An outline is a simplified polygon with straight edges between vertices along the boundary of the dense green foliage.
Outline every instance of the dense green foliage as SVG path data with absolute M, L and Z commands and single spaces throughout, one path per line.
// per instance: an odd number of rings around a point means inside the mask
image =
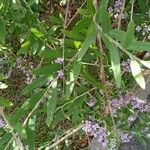
M 111 100 L 115 97 L 121 96 L 121 93 L 128 93 L 137 84 L 145 90 L 146 84 L 143 74 L 143 70 L 150 68 L 150 57 L 139 57 L 150 50 L 150 44 L 149 40 L 150 34 L 150 14 L 149 1 L 143 0 L 125 0 L 125 5 L 122 9 L 121 16 L 125 12 L 129 15 L 115 19 L 113 13 L 107 10 L 114 5 L 114 1 L 102 0 L 96 1 L 92 0 L 78 1 L 74 2 L 65 0 L 59 2 L 54 0 L 0 0 L 0 71 L 0 114 L 5 123 L 4 127 L 0 129 L 0 149 L 12 149 L 21 150 L 28 146 L 28 150 L 40 149 L 44 149 L 52 146 L 52 148 L 58 145 L 58 149 L 72 149 L 75 145 L 76 138 L 83 139 L 88 136 L 82 130 L 77 133 L 68 140 L 69 135 L 61 141 L 67 141 L 61 144 L 56 142 L 69 133 L 74 129 L 81 129 L 83 123 L 90 116 L 98 120 L 102 121 L 108 132 L 108 140 L 116 139 L 120 144 L 120 139 L 116 130 L 122 130 L 136 136 L 141 142 L 145 144 L 143 136 L 140 130 L 145 127 L 150 123 L 150 119 L 149 112 L 142 113 L 129 105 L 119 109 L 117 116 L 113 116 L 113 109 L 111 105 Z M 129 117 L 132 113 L 138 116 L 137 124 L 132 128 L 127 122 Z M 125 72 L 122 68 L 122 62 L 128 59 L 130 59 L 130 66 L 131 72 Z M 145 24 L 149 27 L 144 34 L 135 30 L 140 24 Z M 88 100 L 94 100 L 94 104 L 90 108 Z M 20 75 L 15 74 L 20 70 Z M 108 147 L 112 146 L 108 144 Z

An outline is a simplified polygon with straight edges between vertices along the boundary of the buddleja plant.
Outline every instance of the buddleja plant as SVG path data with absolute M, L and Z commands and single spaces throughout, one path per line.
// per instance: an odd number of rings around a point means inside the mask
M 87 136 L 89 140 L 94 137 L 104 149 L 111 149 L 113 145 L 116 150 L 120 142 L 130 142 L 133 136 L 137 138 L 144 143 L 142 132 L 142 127 L 146 127 L 150 120 L 149 113 L 150 108 L 148 101 L 140 99 L 135 96 L 134 92 L 130 92 L 129 87 L 133 88 L 132 84 L 135 84 L 134 79 L 141 88 L 146 89 L 146 84 L 143 75 L 143 70 L 150 67 L 150 61 L 139 58 L 137 54 L 142 54 L 150 50 L 150 43 L 146 41 L 147 37 L 144 40 L 138 39 L 138 33 L 135 34 L 135 30 L 140 31 L 138 20 L 139 12 L 148 23 L 148 2 L 141 0 L 132 1 L 124 0 L 119 0 L 114 3 L 107 0 L 87 0 L 83 2 L 80 1 L 71 6 L 72 1 L 62 1 L 60 6 L 56 7 L 59 3 L 54 4 L 50 1 L 50 6 L 54 7 L 50 12 L 43 10 L 45 3 L 37 0 L 24 1 L 16 0 L 1 0 L 0 10 L 1 15 L 0 20 L 0 29 L 1 55 L 10 59 L 9 67 L 11 68 L 5 76 L 4 70 L 0 76 L 0 88 L 3 90 L 7 88 L 6 82 L 11 76 L 11 72 L 15 67 L 20 69 L 26 74 L 26 83 L 20 95 L 25 99 L 13 114 L 6 113 L 12 106 L 15 101 L 7 100 L 5 96 L 0 96 L 1 134 L 0 149 L 51 149 L 55 147 L 70 149 L 69 144 L 61 143 L 80 130 L 76 136 L 83 138 Z M 22 64 L 26 58 L 34 58 L 32 67 L 26 68 L 26 64 Z M 47 135 L 43 142 L 40 132 L 40 127 Z M 71 9 L 74 5 L 78 8 L 72 17 Z M 59 11 L 55 12 L 55 6 Z M 125 69 L 121 72 L 121 66 Z M 63 124 L 67 124 L 65 128 L 63 128 Z M 43 12 L 47 14 L 42 16 Z M 71 143 L 74 142 L 72 137 Z

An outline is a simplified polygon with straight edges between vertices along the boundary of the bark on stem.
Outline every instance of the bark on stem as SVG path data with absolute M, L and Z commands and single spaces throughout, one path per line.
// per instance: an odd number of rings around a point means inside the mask
M 106 85 L 104 86 L 103 95 L 105 100 L 104 107 L 104 112 L 105 114 L 109 114 L 109 97 L 108 90 L 106 84 L 106 79 L 107 81 L 104 67 L 104 61 L 103 54 L 105 53 L 103 47 L 101 37 L 99 33 L 96 38 L 96 44 L 100 52 L 101 56 L 102 57 L 98 58 L 99 64 L 100 62 L 99 75 L 101 82 L 102 80 L 103 85 Z M 97 0 L 93 0 L 93 6 L 94 6 L 96 11 L 98 10 L 99 4 Z M 94 21 L 96 24 L 95 15 L 93 19 Z

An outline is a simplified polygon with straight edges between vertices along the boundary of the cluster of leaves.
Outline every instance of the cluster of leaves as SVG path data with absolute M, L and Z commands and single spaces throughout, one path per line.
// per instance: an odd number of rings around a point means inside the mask
M 150 68 L 150 60 L 146 61 L 137 57 L 136 53 L 142 53 L 146 51 L 150 51 L 150 43 L 146 41 L 142 41 L 135 32 L 135 27 L 138 23 L 149 19 L 145 14 L 148 10 L 148 3 L 144 0 L 137 0 L 138 4 L 133 0 L 126 0 L 126 8 L 130 13 L 126 19 L 127 23 L 123 27 L 116 29 L 112 23 L 111 16 L 108 11 L 109 4 L 108 0 L 101 0 L 100 6 L 94 8 L 93 1 L 87 0 L 82 3 L 81 1 L 77 2 L 76 9 L 77 13 L 73 14 L 73 20 L 68 18 L 69 4 L 72 1 L 66 1 L 66 6 L 63 4 L 62 10 L 65 6 L 66 14 L 55 10 L 60 7 L 57 1 L 54 5 L 51 1 L 52 10 L 44 8 L 45 2 L 37 0 L 0 0 L 0 56 L 6 56 L 11 60 L 9 63 L 13 69 L 15 66 L 17 58 L 29 57 L 38 60 L 39 64 L 31 70 L 34 77 L 32 82 L 25 87 L 20 94 L 27 98 L 14 114 L 8 114 L 3 108 L 12 106 L 13 102 L 4 97 L 0 97 L 1 115 L 7 125 L 1 131 L 0 149 L 13 149 L 17 148 L 23 149 L 27 145 L 30 150 L 37 148 L 36 142 L 36 128 L 42 122 L 36 122 L 42 113 L 47 115 L 43 123 L 50 127 L 48 131 L 51 141 L 38 142 L 41 149 L 49 146 L 53 141 L 54 133 L 58 134 L 55 138 L 60 136 L 58 125 L 61 125 L 61 121 L 69 122 L 68 129 L 81 124 L 89 115 L 105 121 L 107 130 L 110 134 L 110 137 L 115 137 L 115 133 L 111 132 L 114 128 L 114 122 L 122 122 L 122 124 L 118 123 L 117 128 L 130 131 L 130 126 L 125 123 L 131 112 L 129 108 L 122 109 L 120 115 L 112 120 L 112 117 L 110 113 L 107 114 L 103 111 L 106 104 L 106 98 L 105 91 L 107 91 L 111 99 L 116 93 L 115 89 L 126 91 L 130 82 L 134 83 L 133 78 L 128 81 L 128 79 L 124 81 L 123 76 L 128 77 L 125 73 L 122 76 L 121 65 L 121 60 L 129 57 L 131 60 L 130 65 L 133 77 L 141 88 L 145 89 L 146 84 L 143 75 L 142 69 L 146 68 Z M 145 115 L 140 117 L 138 126 L 134 130 L 135 134 L 142 126 L 145 126 L 145 118 L 148 122 L 150 118 L 145 112 Z M 4 90 L 8 87 L 5 83 L 5 74 L 0 74 L 0 89 Z M 96 100 L 96 105 L 91 108 L 85 102 L 91 98 Z M 56 63 L 57 58 L 63 58 L 64 62 L 60 63 Z M 100 37 L 101 41 L 101 45 L 99 48 L 98 38 Z M 105 72 L 101 72 L 103 66 Z M 105 82 L 102 76 L 106 77 Z M 133 8 L 137 9 L 135 12 Z

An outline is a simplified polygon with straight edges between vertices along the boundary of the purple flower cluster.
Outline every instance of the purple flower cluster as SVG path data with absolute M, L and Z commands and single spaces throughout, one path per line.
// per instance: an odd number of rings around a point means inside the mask
M 2 128 L 6 125 L 5 124 L 4 120 L 0 118 L 0 128 Z
M 128 143 L 132 141 L 130 140 L 134 137 L 133 136 L 125 132 L 120 132 L 120 136 L 122 143 Z
M 116 0 L 114 6 L 112 7 L 111 5 L 108 9 L 108 12 L 111 14 L 113 14 L 114 19 L 117 20 L 120 18 L 126 19 L 125 18 L 127 17 L 127 13 L 125 13 L 121 14 L 123 4 L 123 0 Z
M 143 100 L 139 98 L 136 96 L 129 94 L 123 94 L 117 98 L 112 99 L 111 104 L 111 105 L 113 109 L 113 110 L 117 110 L 116 109 L 124 107 L 128 105 L 129 104 L 131 104 L 132 108 L 137 110 L 141 112 L 148 112 L 150 111 L 150 107 L 147 101 L 145 100 Z
M 59 57 L 53 61 L 57 64 L 63 64 L 64 62 L 64 58 Z M 62 70 L 58 70 L 57 73 L 57 78 L 63 78 L 64 76 L 64 70 L 60 69 Z
M 138 97 L 134 96 L 132 96 L 131 103 L 131 104 L 134 110 L 135 109 L 136 109 L 140 111 L 141 112 L 149 112 L 149 108 L 150 109 L 147 101 L 145 100 L 139 99 Z
M 131 72 L 130 63 L 130 59 L 126 59 L 128 60 L 122 62 L 121 65 L 123 69 L 123 72 Z
M 133 114 L 128 117 L 128 122 L 130 125 L 137 119 L 137 115 Z
M 64 62 L 64 58 L 58 57 L 60 58 L 58 58 L 53 61 L 57 64 L 63 64 Z
M 107 136 L 106 129 L 102 127 L 101 123 L 99 121 L 92 119 L 90 120 L 86 120 L 84 125 L 83 128 L 84 131 L 91 136 L 94 136 L 97 140 L 98 138 L 98 140 L 102 145 L 102 146 L 106 148 L 108 143 L 107 138 Z
M 140 25 L 136 26 L 135 30 L 137 33 L 141 33 L 143 37 L 146 37 L 149 41 L 150 39 L 150 25 L 149 25 L 145 23 L 142 24 L 139 26 Z
M 86 103 L 89 107 L 93 107 L 96 103 L 96 100 L 91 98 L 92 99 L 88 99 L 86 102 Z
M 112 107 L 116 108 L 120 108 L 125 106 L 129 104 L 131 100 L 132 96 L 128 94 L 123 94 L 117 98 L 112 99 L 111 104 Z
M 57 70 L 57 77 L 59 78 L 63 78 L 64 76 L 64 71 L 63 70 L 59 70 L 58 72 Z

